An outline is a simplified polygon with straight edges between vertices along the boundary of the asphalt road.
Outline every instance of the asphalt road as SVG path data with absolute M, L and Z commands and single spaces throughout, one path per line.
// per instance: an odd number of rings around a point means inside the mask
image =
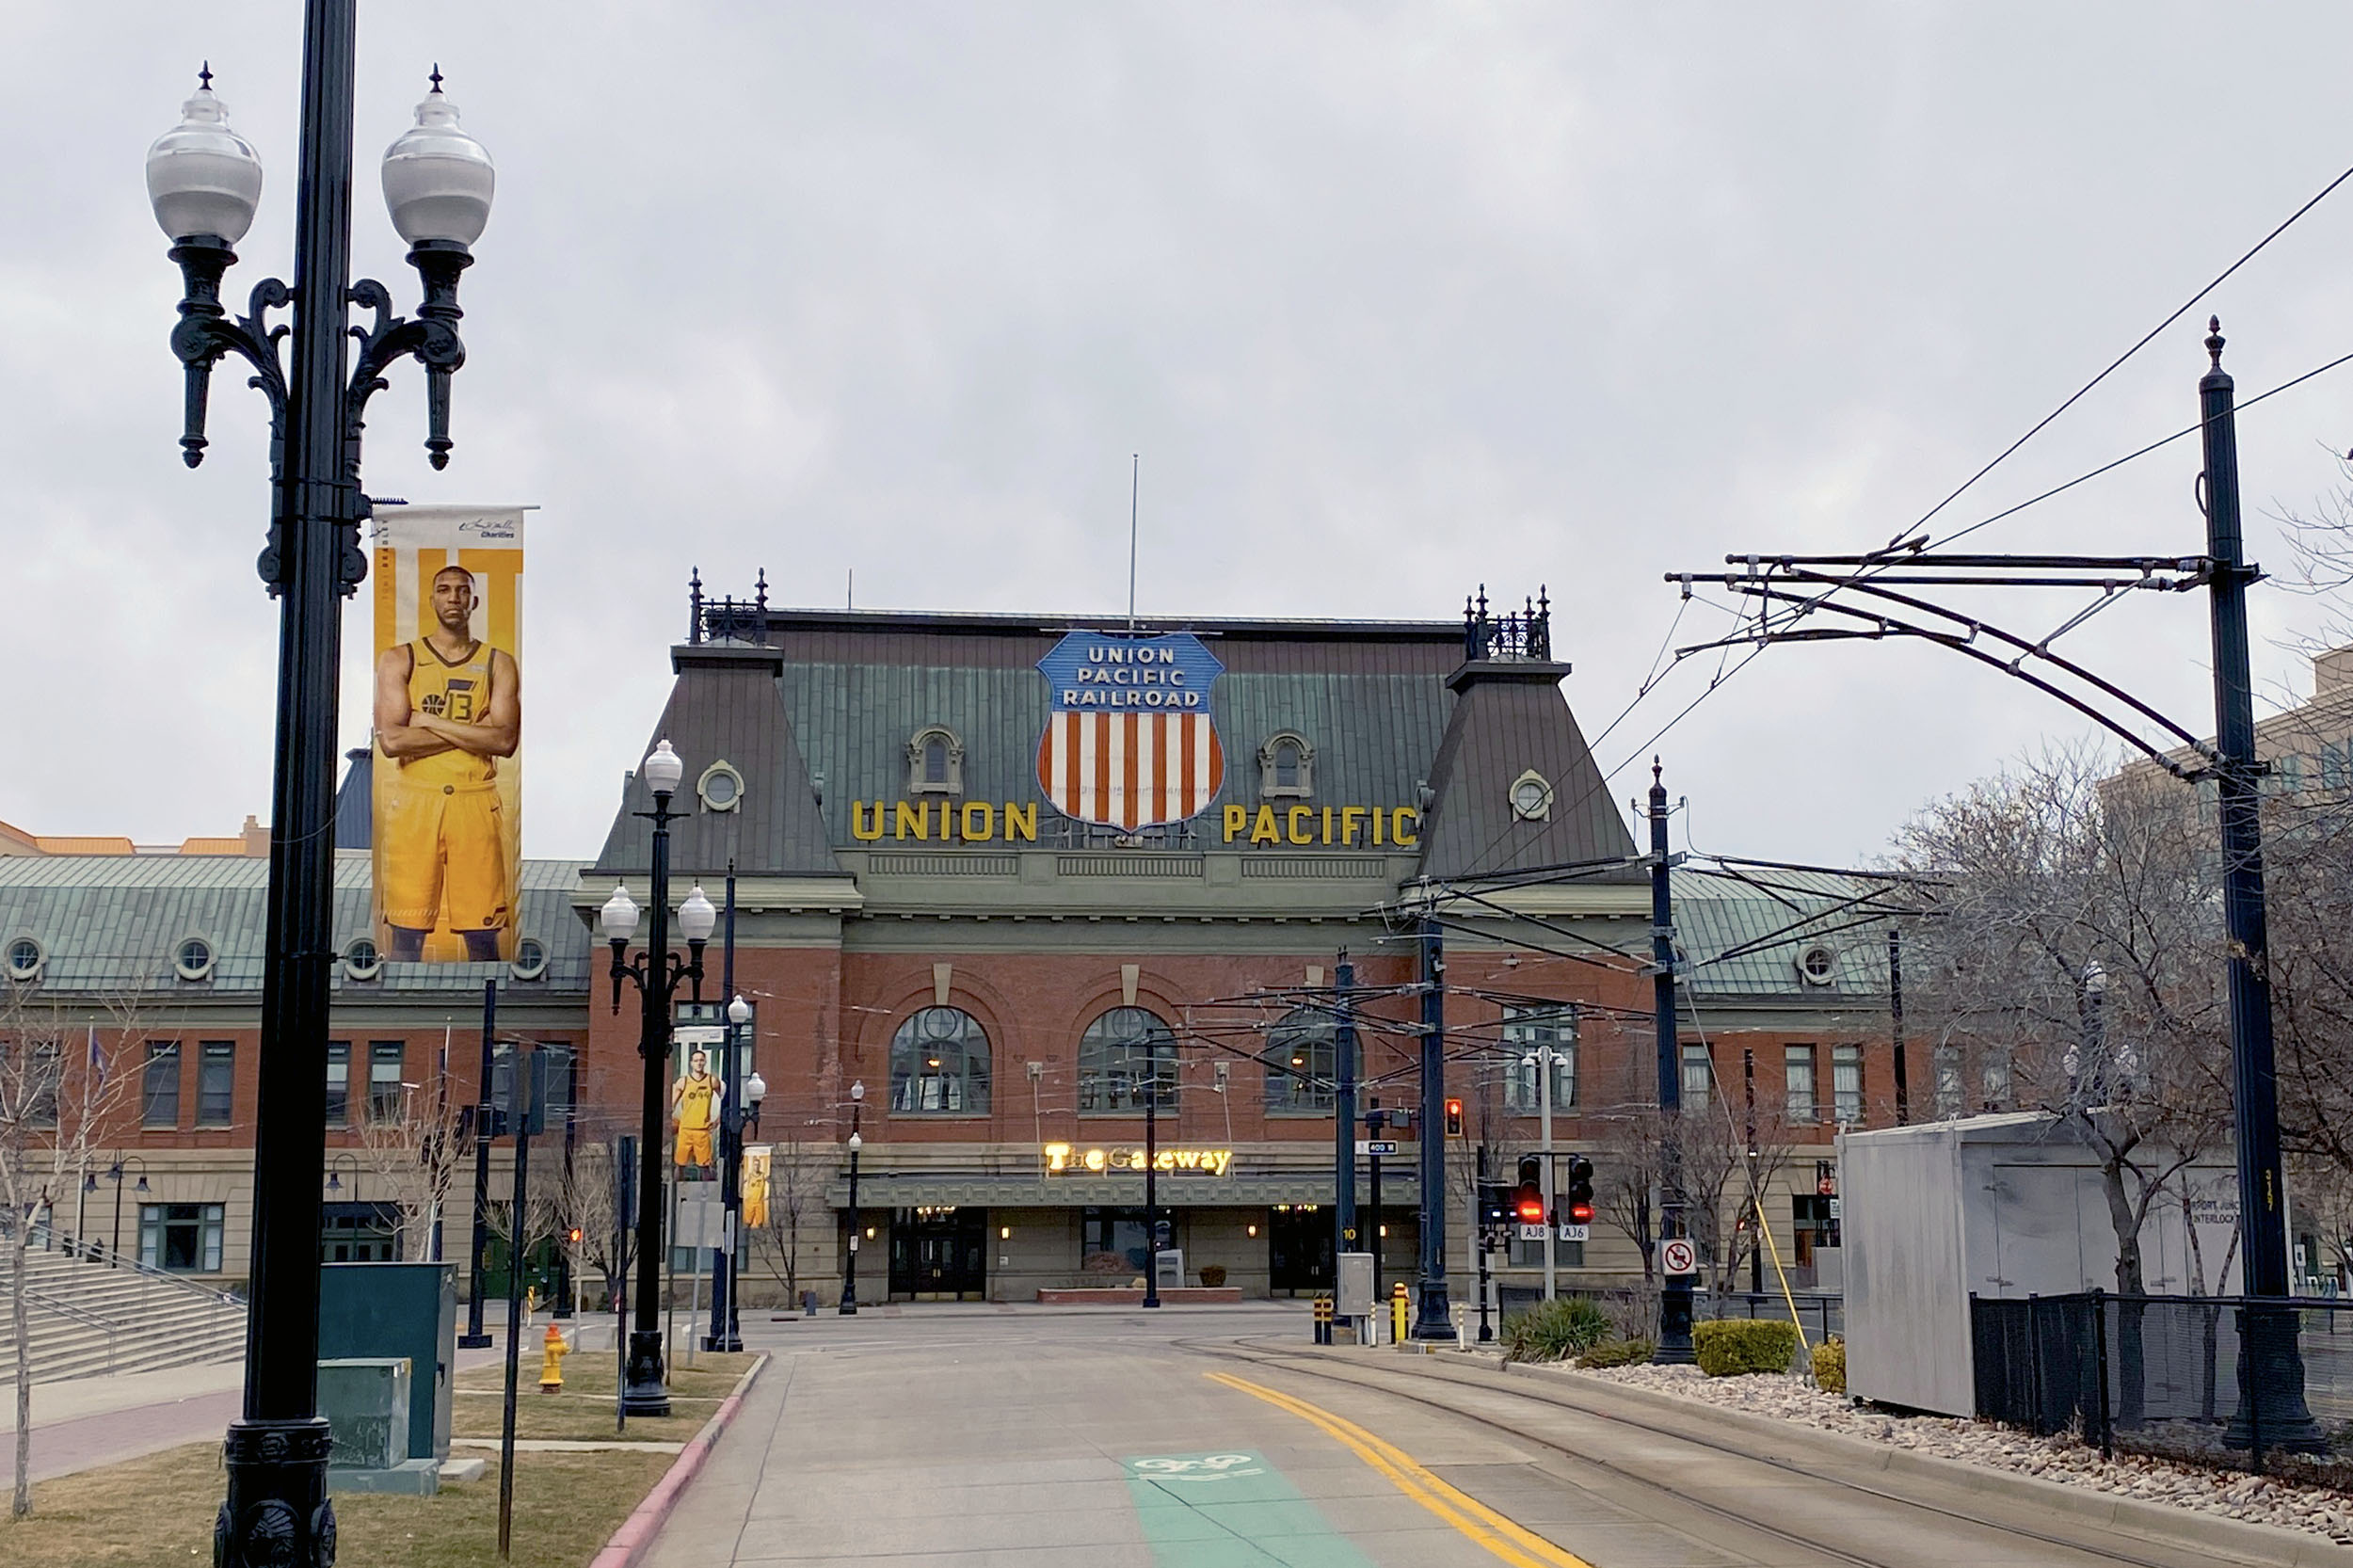
M 1823 1462 L 1794 1441 L 1791 1450 L 1611 1401 L 1604 1390 L 1585 1408 L 1543 1399 L 1451 1357 L 1307 1350 L 1305 1308 L 1284 1306 L 1087 1312 L 930 1306 L 744 1325 L 747 1345 L 776 1356 L 646 1560 L 649 1568 L 838 1563 L 866 1568 L 1941 1568 L 1949 1564 L 2187 1568 L 2233 1560 L 2208 1548 L 2125 1536 L 1959 1486 Z

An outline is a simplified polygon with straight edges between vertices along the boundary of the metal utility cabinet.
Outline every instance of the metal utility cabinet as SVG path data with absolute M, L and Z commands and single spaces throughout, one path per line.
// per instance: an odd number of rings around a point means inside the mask
M 2096 1154 L 2074 1127 L 2041 1112 L 2021 1112 L 1840 1135 L 1848 1389 L 1853 1397 L 1949 1415 L 1975 1414 L 1970 1298 L 2009 1298 L 2116 1288 L 2117 1241 Z M 2196 1250 L 2183 1204 L 2169 1192 L 2153 1203 L 2140 1230 L 2144 1288 L 2153 1293 L 2189 1291 L 2194 1258 L 2208 1292 L 2237 1290 L 2235 1174 L 2225 1150 L 2190 1165 L 2187 1187 L 2196 1219 Z M 2138 1163 L 2163 1168 L 2172 1160 L 2152 1149 Z M 2217 1278 L 2226 1253 L 2233 1258 L 2228 1277 Z

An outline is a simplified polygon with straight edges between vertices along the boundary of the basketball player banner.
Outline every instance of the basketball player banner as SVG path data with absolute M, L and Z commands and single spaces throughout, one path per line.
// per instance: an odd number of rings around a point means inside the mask
M 1077 821 L 1130 831 L 1189 820 L 1208 808 L 1222 785 L 1225 761 L 1210 709 L 1211 688 L 1224 666 L 1192 632 L 1144 636 L 1074 631 L 1038 664 L 1051 689 L 1051 712 L 1038 750 L 1037 772 L 1042 792 L 1056 809 Z
M 373 532 L 375 610 L 372 807 L 373 911 L 378 952 L 392 961 L 510 962 L 516 957 L 520 835 L 520 623 L 524 508 L 378 504 Z

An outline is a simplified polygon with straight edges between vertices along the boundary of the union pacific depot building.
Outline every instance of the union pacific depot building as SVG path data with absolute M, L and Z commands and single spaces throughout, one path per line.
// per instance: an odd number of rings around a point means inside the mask
M 1453 1300 L 1471 1301 L 1479 1174 L 1508 1183 L 1542 1142 L 1547 1071 L 1555 1144 L 1593 1160 L 1598 1211 L 1582 1240 L 1552 1240 L 1561 1288 L 1603 1288 L 1641 1277 L 1651 1216 L 1645 1109 L 1657 1103 L 1650 873 L 1636 833 L 1648 770 L 1606 781 L 1570 704 L 1573 676 L 1545 608 L 1424 622 L 1153 619 L 1135 626 L 1057 616 L 792 609 L 703 597 L 697 584 L 666 704 L 645 719 L 639 756 L 666 740 L 685 764 L 670 839 L 672 902 L 734 879 L 733 987 L 754 1009 L 743 1063 L 767 1085 L 752 1142 L 768 1173 L 740 1275 L 747 1303 L 837 1299 L 853 1257 L 861 1301 L 1005 1300 L 1137 1280 L 1146 1256 L 1144 1147 L 1188 1286 L 1217 1279 L 1247 1298 L 1328 1289 L 1334 1271 L 1336 1020 L 1353 1018 L 1360 1043 L 1357 1137 L 1398 1151 L 1354 1179 L 1360 1226 L 1392 1282 L 1416 1274 L 1418 1132 L 1422 1021 L 1435 985 L 1449 1097 L 1462 1100 L 1462 1131 L 1447 1140 L 1446 1260 Z M 235 1281 L 247 1268 L 265 862 L 236 839 L 163 852 L 0 830 L 0 939 L 10 1013 L 140 1079 L 49 1221 L 165 1269 Z M 1835 1129 L 1894 1121 L 1897 1082 L 1886 988 L 1888 936 L 1865 888 L 1824 874 L 1734 864 L 1674 869 L 1679 1078 L 1694 1178 L 1717 1218 L 1700 1223 L 1705 1284 L 1836 1288 Z M 368 1127 L 421 1094 L 471 1104 L 478 1085 L 484 983 L 497 982 L 498 1032 L 572 1051 L 561 1162 L 592 1163 L 639 1123 L 637 992 L 614 983 L 597 916 L 616 887 L 648 903 L 651 796 L 630 777 L 593 860 L 525 861 L 513 962 L 397 964 L 370 942 L 363 751 L 344 787 L 329 1089 L 328 1256 L 467 1255 L 471 1166 L 426 1215 L 400 1207 Z M 564 1217 L 531 1256 L 552 1289 L 597 1290 L 601 1263 L 562 1232 L 610 1228 L 609 1208 Z M 1511 1224 L 1490 1260 L 1507 1302 L 1539 1287 L 1546 1240 Z M 1941 1061 L 1913 1114 L 1965 1109 Z M 1760 1172 L 1767 1246 L 1755 1266 L 1744 1180 Z M 714 1018 L 724 958 L 714 938 L 703 999 L 681 1021 Z

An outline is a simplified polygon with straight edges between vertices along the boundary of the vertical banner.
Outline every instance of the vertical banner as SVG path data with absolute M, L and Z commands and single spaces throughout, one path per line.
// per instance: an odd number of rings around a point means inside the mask
M 372 848 L 375 931 L 380 954 L 394 961 L 480 962 L 515 959 L 520 848 L 520 613 L 523 507 L 379 504 L 374 525 L 375 643 Z

